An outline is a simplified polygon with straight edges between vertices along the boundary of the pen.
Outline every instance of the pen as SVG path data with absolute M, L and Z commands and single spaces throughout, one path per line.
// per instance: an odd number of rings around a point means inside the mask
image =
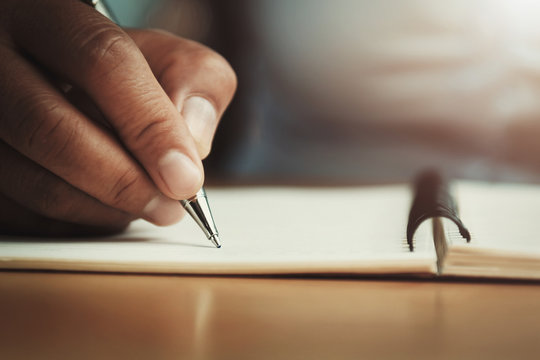
M 202 188 L 194 196 L 186 200 L 179 200 L 182 205 L 199 226 L 207 237 L 217 248 L 221 247 L 219 236 L 209 205 L 205 190 Z M 94 8 L 115 23 L 117 22 L 112 15 L 110 10 L 104 1 L 96 0 L 81 0 Z
M 221 247 L 219 240 L 219 236 L 209 205 L 205 190 L 201 188 L 196 195 L 187 200 L 182 200 L 180 201 L 186 210 L 203 231 L 206 236 L 217 248 Z

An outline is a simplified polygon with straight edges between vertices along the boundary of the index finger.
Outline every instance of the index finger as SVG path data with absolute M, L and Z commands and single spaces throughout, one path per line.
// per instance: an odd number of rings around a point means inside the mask
M 203 178 L 202 164 L 190 133 L 180 114 L 154 76 L 144 57 L 129 36 L 117 26 L 89 6 L 77 1 L 53 0 L 39 2 L 25 0 L 18 3 L 20 11 L 15 11 L 11 24 L 14 42 L 41 63 L 81 88 L 90 96 L 104 114 L 126 147 L 143 166 L 160 190 L 170 198 L 183 199 L 192 195 L 202 186 Z M 38 37 L 34 34 L 47 34 Z

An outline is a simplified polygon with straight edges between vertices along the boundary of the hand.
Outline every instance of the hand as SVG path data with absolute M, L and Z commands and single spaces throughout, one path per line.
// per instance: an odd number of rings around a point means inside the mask
M 0 233 L 52 235 L 67 235 L 115 232 L 124 229 L 131 220 L 141 217 L 158 225 L 167 225 L 178 221 L 184 213 L 178 201 L 194 194 L 202 185 L 204 176 L 201 161 L 208 153 L 219 119 L 232 98 L 236 85 L 234 72 L 223 58 L 200 44 L 157 31 L 124 31 L 90 7 L 78 1 L 54 0 L 3 0 L 0 4 Z

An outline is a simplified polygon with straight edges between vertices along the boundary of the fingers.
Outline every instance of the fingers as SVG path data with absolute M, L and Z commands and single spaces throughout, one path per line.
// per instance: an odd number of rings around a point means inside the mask
M 15 43 L 38 61 L 83 89 L 93 100 L 103 113 L 128 150 L 143 166 L 160 190 L 170 198 L 183 199 L 192 195 L 201 187 L 203 180 L 202 165 L 194 142 L 190 133 L 177 110 L 157 81 L 140 51 L 128 35 L 90 7 L 78 1 L 53 0 L 39 1 L 22 0 L 17 4 L 20 10 L 14 13 L 11 31 Z M 38 38 L 35 34 L 48 34 Z
M 16 54 L 7 49 L 0 53 L 0 64 L 10 64 L 9 68 L 0 65 L 0 77 L 4 82 L 4 92 L 0 98 L 0 138 L 14 150 L 58 176 L 74 187 L 96 199 L 103 204 L 128 214 L 133 217 L 142 217 L 159 225 L 166 225 L 178 221 L 184 213 L 178 202 L 165 197 L 155 187 L 140 166 L 129 156 L 112 135 L 83 116 L 40 76 L 38 72 Z M 49 178 L 37 175 L 26 165 L 22 165 L 22 159 L 7 161 L 10 156 L 5 149 L 6 157 L 0 157 L 3 163 L 10 164 L 1 171 L 3 180 L 13 181 L 14 174 L 40 178 L 47 184 L 39 190 L 54 192 L 51 196 L 65 201 L 68 209 L 60 209 L 61 213 L 52 215 L 63 220 L 78 221 L 89 224 L 90 218 L 73 219 L 68 217 L 71 203 L 68 198 L 80 199 L 80 195 L 54 184 Z M 24 200 L 26 206 L 47 216 L 51 216 L 49 207 L 40 208 L 39 200 L 36 206 L 30 204 L 33 198 L 39 199 L 39 194 L 31 194 L 31 186 L 20 188 L 29 192 L 27 198 L 23 192 L 16 195 Z M 16 186 L 11 183 L 5 186 L 13 186 L 11 191 L 16 191 Z M 97 210 L 91 214 L 100 218 Z M 11 170 L 20 166 L 17 171 Z M 82 202 L 87 204 L 89 200 Z
M 218 54 L 202 45 L 195 42 L 177 37 L 163 31 L 135 30 L 129 30 L 128 33 L 138 46 L 156 75 L 160 84 L 181 113 L 196 143 L 199 154 L 202 158 L 206 157 L 210 151 L 213 137 L 220 119 L 233 97 L 237 84 L 236 75 L 225 59 Z
M 27 159 L 0 141 L 0 174 L 0 192 L 13 199 L 26 208 L 42 216 L 67 222 L 112 228 L 129 223 L 134 217 L 129 214 L 107 206 L 81 191 L 75 188 L 53 174 Z
M 128 223 L 116 223 L 109 226 L 91 226 L 66 222 L 45 217 L 31 211 L 4 195 L 0 194 L 0 235 L 30 236 L 73 237 L 88 236 L 103 236 L 118 233 L 124 230 L 128 225 Z

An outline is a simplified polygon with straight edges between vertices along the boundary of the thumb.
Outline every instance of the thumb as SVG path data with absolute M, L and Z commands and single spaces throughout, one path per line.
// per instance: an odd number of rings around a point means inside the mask
M 158 81 L 182 115 L 185 123 L 195 142 L 199 156 L 204 159 L 209 153 L 212 141 L 220 119 L 233 97 L 237 84 L 236 76 L 232 68 L 224 58 L 210 49 L 196 42 L 174 36 L 162 31 L 153 31 L 129 30 L 129 34 L 138 45 L 154 73 L 158 75 Z

